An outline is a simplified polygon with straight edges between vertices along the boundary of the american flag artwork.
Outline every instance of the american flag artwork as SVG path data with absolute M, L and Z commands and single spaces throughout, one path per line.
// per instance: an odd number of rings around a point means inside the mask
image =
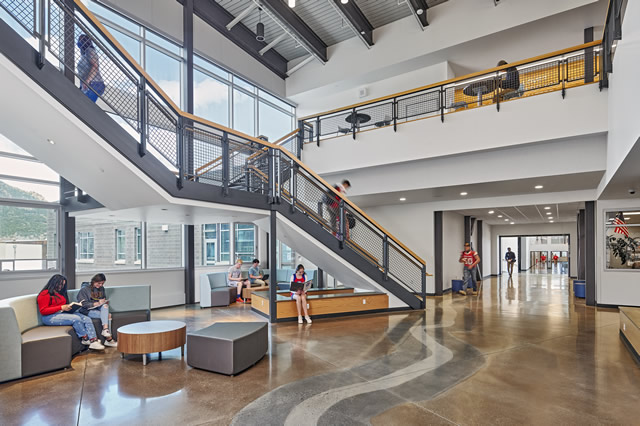
M 624 220 L 624 217 L 622 212 L 618 212 L 615 217 L 613 224 L 617 226 L 615 228 L 613 233 L 617 233 L 622 234 L 628 237 L 629 237 L 629 233 L 628 229 Z

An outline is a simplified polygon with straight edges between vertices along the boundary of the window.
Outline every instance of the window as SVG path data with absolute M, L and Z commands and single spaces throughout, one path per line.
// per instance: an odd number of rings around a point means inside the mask
M 230 238 L 230 224 L 220 224 L 220 262 L 224 264 L 230 264 L 230 255 L 231 251 L 230 249 L 231 245 Z
M 94 236 L 93 232 L 76 232 L 76 259 L 81 260 L 94 260 Z
M 146 46 L 145 51 L 145 69 L 149 74 L 162 89 L 177 105 L 181 105 L 181 65 L 180 61 L 156 49 Z
M 116 255 L 115 257 L 116 261 L 122 261 L 124 264 L 126 260 L 126 242 L 125 231 L 121 229 L 115 229 L 115 244 L 116 246 L 115 251 Z
M 58 210 L 51 208 L 41 208 L 23 207 L 17 203 L 13 205 L 0 204 L 0 271 L 52 270 L 57 268 L 58 251 L 55 242 L 55 236 L 57 232 L 58 220 Z
M 217 224 L 203 224 L 204 251 L 203 256 L 205 261 L 204 262 L 205 265 L 215 265 L 217 260 Z
M 234 89 L 233 108 L 233 127 L 234 129 L 247 134 L 251 136 L 255 136 L 255 99 L 251 96 L 240 91 L 241 90 Z
M 280 242 L 279 246 L 280 262 L 281 268 L 296 268 L 295 260 L 296 262 L 296 255 L 294 251 L 284 243 Z
M 134 231 L 135 241 L 135 263 L 137 264 L 141 262 L 142 260 L 142 229 L 139 227 L 135 227 Z
M 130 36 L 112 27 L 113 26 L 105 25 L 109 31 L 114 37 L 124 48 L 131 56 L 136 62 L 141 63 L 141 42 Z
M 234 242 L 235 250 L 235 259 L 241 259 L 245 262 L 251 262 L 255 256 L 256 246 L 255 229 L 255 225 L 249 224 L 236 223 L 235 226 Z
M 269 141 L 273 142 L 292 131 L 293 120 L 291 116 L 269 105 L 262 101 L 259 101 L 259 129 L 258 133 L 268 137 Z
M 222 82 L 200 71 L 194 70 L 194 109 L 195 115 L 205 118 L 214 122 L 225 126 L 229 126 L 229 85 Z
M 605 214 L 605 231 L 606 249 L 605 260 L 607 269 L 624 270 L 640 270 L 640 211 L 612 211 Z

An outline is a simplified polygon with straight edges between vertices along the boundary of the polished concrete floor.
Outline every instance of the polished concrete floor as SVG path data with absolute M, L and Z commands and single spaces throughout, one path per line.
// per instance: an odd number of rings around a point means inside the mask
M 638 424 L 640 420 L 640 370 L 618 337 L 618 311 L 589 308 L 572 298 L 566 276 L 548 273 L 486 279 L 480 296 L 447 295 L 429 299 L 426 312 L 316 320 L 312 325 L 288 323 L 270 326 L 269 353 L 257 365 L 233 378 L 189 368 L 177 349 L 164 353 L 161 362 L 155 353 L 146 367 L 136 355 L 123 360 L 115 349 L 76 356 L 69 370 L 0 385 L 0 424 L 82 424 L 182 424 L 336 425 L 491 424 Z M 263 321 L 246 306 L 206 309 L 179 307 L 152 311 L 152 319 L 183 319 L 191 331 L 218 321 Z

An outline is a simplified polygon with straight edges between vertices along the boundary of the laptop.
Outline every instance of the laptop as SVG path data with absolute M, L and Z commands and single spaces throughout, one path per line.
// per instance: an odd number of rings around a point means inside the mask
M 303 290 L 301 291 L 306 292 L 311 288 L 312 282 L 313 281 L 307 281 L 305 282 L 292 282 L 291 284 L 290 291 L 292 292 L 296 292 L 299 290 Z
M 268 279 L 270 275 L 268 274 L 264 274 L 262 278 L 260 279 L 265 280 L 267 280 Z

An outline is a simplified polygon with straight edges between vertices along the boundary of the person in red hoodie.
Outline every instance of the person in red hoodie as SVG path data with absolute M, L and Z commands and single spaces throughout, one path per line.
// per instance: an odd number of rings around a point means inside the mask
M 54 326 L 71 325 L 84 345 L 88 345 L 90 349 L 101 350 L 105 348 L 97 338 L 95 329 L 91 320 L 88 316 L 77 313 L 67 313 L 73 308 L 69 303 L 67 292 L 67 279 L 58 273 L 50 278 L 48 282 L 43 289 L 38 295 L 37 300 L 39 311 L 42 317 L 43 324 L 47 326 Z

